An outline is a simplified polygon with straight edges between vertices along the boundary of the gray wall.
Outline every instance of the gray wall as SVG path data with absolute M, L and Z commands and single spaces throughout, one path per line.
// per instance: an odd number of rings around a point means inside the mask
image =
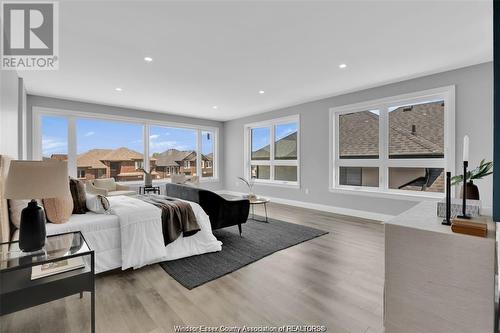
M 16 158 L 23 158 L 23 152 L 22 111 L 22 101 L 25 96 L 25 92 L 22 79 L 18 78 L 16 71 L 6 70 L 0 72 L 0 154 L 4 154 Z
M 223 147 L 224 139 L 223 141 L 224 125 L 222 122 L 199 119 L 139 110 L 135 109 L 116 107 L 104 105 L 82 102 L 54 98 L 32 95 L 28 95 L 27 100 L 27 138 L 29 143 L 28 148 L 28 156 L 32 157 L 32 120 L 33 122 L 32 111 L 32 107 L 42 107 L 91 113 L 96 113 L 126 117 L 151 120 L 209 126 L 219 128 L 218 148 L 219 174 L 219 181 L 202 183 L 201 186 L 209 189 L 218 190 L 223 188 L 222 177 L 224 173 L 223 157 L 224 151 Z
M 461 170 L 462 137 L 467 133 L 470 137 L 470 164 L 475 167 L 482 158 L 492 160 L 493 150 L 493 67 L 492 62 L 432 75 L 320 100 L 257 115 L 226 122 L 224 136 L 225 141 L 224 154 L 228 158 L 224 160 L 224 183 L 227 190 L 245 192 L 245 188 L 236 181 L 236 177 L 243 175 L 244 158 L 243 154 L 244 124 L 291 115 L 300 114 L 301 124 L 301 189 L 294 189 L 262 185 L 256 185 L 256 194 L 340 207 L 393 215 L 398 214 L 414 205 L 414 201 L 367 196 L 332 193 L 329 190 L 329 108 L 407 93 L 451 85 L 456 85 L 456 154 L 457 170 Z M 492 208 L 492 177 L 483 180 L 477 181 L 481 194 L 483 207 Z M 309 195 L 304 194 L 306 189 L 310 191 Z

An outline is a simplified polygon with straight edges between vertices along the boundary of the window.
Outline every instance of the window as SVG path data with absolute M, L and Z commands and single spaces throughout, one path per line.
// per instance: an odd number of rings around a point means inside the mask
M 77 154 L 76 158 L 77 170 L 78 175 L 84 175 L 85 179 L 107 178 L 111 177 L 120 182 L 142 180 L 144 175 L 141 169 L 144 165 L 144 150 L 143 135 L 144 129 L 142 125 L 120 122 L 78 118 L 76 121 L 76 132 Z
M 197 135 L 198 131 L 194 129 L 189 129 L 168 127 L 150 126 L 149 151 L 151 155 L 151 161 L 155 164 L 155 169 L 158 174 L 158 179 L 170 179 L 172 174 L 183 174 L 187 176 L 198 176 L 197 167 Z
M 63 117 L 47 116 L 43 116 L 41 119 L 41 132 L 42 138 L 41 142 L 42 154 L 43 159 L 47 159 L 68 160 L 68 123 L 67 119 Z
M 33 111 L 33 158 L 58 159 L 68 160 L 68 170 L 70 175 L 83 179 L 91 179 L 113 177 L 119 182 L 130 181 L 143 181 L 144 171 L 151 172 L 154 180 L 168 180 L 172 174 L 184 174 L 188 176 L 200 176 L 202 181 L 217 179 L 217 128 L 206 128 L 172 127 L 167 124 L 142 122 L 134 119 L 86 113 L 65 112 L 35 107 Z
M 289 117 L 256 124 L 250 124 L 245 126 L 246 136 L 246 141 L 245 146 L 248 152 L 245 154 L 246 158 L 246 177 L 256 179 L 257 182 L 290 185 L 299 185 L 299 116 Z
M 440 196 L 445 191 L 444 176 L 446 170 L 453 171 L 454 163 L 454 87 L 447 87 L 422 92 L 331 109 L 332 125 L 332 189 L 338 189 L 420 195 L 425 191 L 425 196 Z
M 78 169 L 77 172 L 77 178 L 81 179 L 83 179 L 81 180 L 86 179 L 86 171 L 84 170 Z
M 201 134 L 202 138 L 201 149 L 202 153 L 201 158 L 202 156 L 202 171 L 201 176 L 205 178 L 208 177 L 213 177 L 214 173 L 213 167 L 214 147 L 215 147 L 214 138 L 214 133 L 209 131 L 202 131 Z

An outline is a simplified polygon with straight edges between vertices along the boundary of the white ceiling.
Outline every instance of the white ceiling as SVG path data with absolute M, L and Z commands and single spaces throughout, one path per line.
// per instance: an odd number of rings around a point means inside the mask
M 29 93 L 218 120 L 227 120 L 333 95 L 492 60 L 492 1 L 431 1 L 259 2 L 224 2 L 68 1 L 60 1 L 60 69 L 56 71 L 32 71 L 22 72 Z M 147 63 L 142 59 L 146 56 L 153 57 L 153 62 Z M 338 69 L 341 62 L 349 66 L 345 69 Z M 115 91 L 116 86 L 122 88 L 122 92 Z

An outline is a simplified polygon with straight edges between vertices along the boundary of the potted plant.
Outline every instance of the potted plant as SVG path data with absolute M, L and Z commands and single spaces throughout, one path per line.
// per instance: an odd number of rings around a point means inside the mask
M 467 187 L 466 192 L 467 196 L 466 199 L 476 200 L 480 199 L 478 187 L 473 183 L 473 180 L 481 179 L 487 176 L 492 174 L 493 162 L 486 162 L 484 158 L 480 163 L 480 165 L 474 169 L 467 172 L 466 178 L 467 182 Z M 463 183 L 463 175 L 457 175 L 452 178 L 452 185 L 455 185 Z M 463 189 L 462 187 L 460 197 L 463 197 Z
M 252 178 L 249 180 L 248 180 L 243 177 L 236 177 L 240 180 L 247 185 L 249 192 L 250 193 L 246 196 L 249 200 L 253 200 L 257 198 L 257 197 L 253 192 L 253 187 L 255 183 L 255 179 L 253 178 Z
M 147 187 L 151 187 L 152 185 L 152 173 L 154 169 L 154 167 L 151 167 L 149 172 L 148 172 L 143 168 L 139 168 L 138 170 L 142 171 L 144 174 L 144 186 Z

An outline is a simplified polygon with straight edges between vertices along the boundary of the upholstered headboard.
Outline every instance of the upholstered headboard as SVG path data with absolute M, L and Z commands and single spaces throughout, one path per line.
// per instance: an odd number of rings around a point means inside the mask
M 6 156 L 0 155 L 0 242 L 6 242 L 10 241 L 10 237 L 11 233 L 10 226 L 8 206 L 7 199 L 3 197 L 5 180 L 7 176 L 8 170 L 10 164 L 11 158 Z

